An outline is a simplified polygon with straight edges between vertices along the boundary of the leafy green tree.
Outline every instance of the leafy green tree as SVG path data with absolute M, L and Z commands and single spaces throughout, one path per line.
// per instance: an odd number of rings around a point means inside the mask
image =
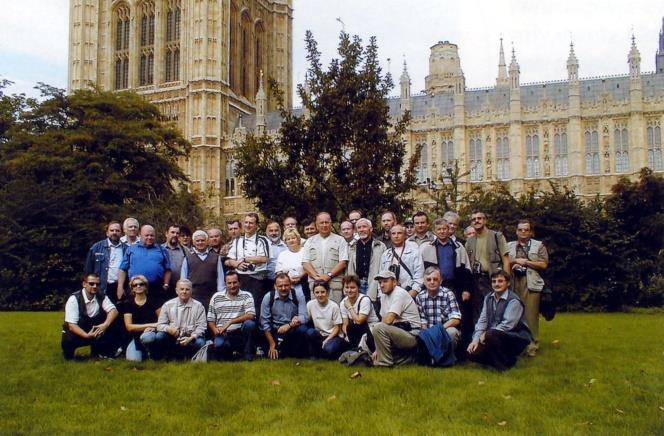
M 41 103 L 18 96 L 0 95 L 0 120 L 6 120 L 0 142 L 0 308 L 50 307 L 59 304 L 60 298 L 77 287 L 85 255 L 91 243 L 103 237 L 103 225 L 109 221 L 131 215 L 162 228 L 170 219 L 198 223 L 203 217 L 194 197 L 186 191 L 184 184 L 187 180 L 176 160 L 187 155 L 190 147 L 175 128 L 161 123 L 157 108 L 135 94 L 94 91 L 79 91 L 68 96 L 61 90 L 40 84 L 43 97 Z
M 339 58 L 333 59 L 327 69 L 323 68 L 316 42 L 310 31 L 306 35 L 307 58 L 309 62 L 307 88 L 298 86 L 305 114 L 298 116 L 285 110 L 281 92 L 272 80 L 269 87 L 278 99 L 283 121 L 277 138 L 261 135 L 249 135 L 246 141 L 237 151 L 237 173 L 242 179 L 242 188 L 247 197 L 253 199 L 262 213 L 270 217 L 280 217 L 290 213 L 302 219 L 319 210 L 329 211 L 336 219 L 346 215 L 354 208 L 359 208 L 371 217 L 376 217 L 383 209 L 390 209 L 400 215 L 412 208 L 409 192 L 415 187 L 415 170 L 416 158 L 411 159 L 404 171 L 405 143 L 401 138 L 410 119 L 408 114 L 395 122 L 391 121 L 386 99 L 394 84 L 389 74 L 383 76 L 378 59 L 378 49 L 375 38 L 371 38 L 368 45 L 364 48 L 359 37 L 341 33 L 338 50 Z

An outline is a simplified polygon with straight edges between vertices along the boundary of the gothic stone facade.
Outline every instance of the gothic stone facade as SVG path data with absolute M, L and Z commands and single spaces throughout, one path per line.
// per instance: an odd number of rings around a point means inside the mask
M 263 75 L 274 78 L 284 91 L 285 103 L 291 106 L 292 72 L 292 0 L 70 0 L 69 73 L 69 91 L 76 90 L 95 84 L 106 90 L 133 89 L 157 105 L 165 118 L 176 124 L 193 146 L 190 158 L 179 163 L 191 178 L 193 187 L 203 193 L 210 213 L 228 214 L 248 207 L 235 185 L 229 153 L 233 146 L 232 137 L 243 116 L 255 115 L 258 105 L 263 111 L 276 109 L 275 101 L 256 101 Z

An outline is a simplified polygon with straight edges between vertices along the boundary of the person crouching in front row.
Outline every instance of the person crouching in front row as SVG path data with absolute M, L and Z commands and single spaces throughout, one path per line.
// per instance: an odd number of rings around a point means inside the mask
M 340 309 L 337 303 L 329 299 L 329 295 L 330 289 L 328 284 L 324 282 L 315 282 L 313 290 L 313 294 L 315 298 L 307 303 L 307 315 L 314 327 L 309 327 L 306 334 L 310 358 L 317 358 L 321 357 L 329 359 L 337 359 L 347 344 L 341 336 L 342 318 Z

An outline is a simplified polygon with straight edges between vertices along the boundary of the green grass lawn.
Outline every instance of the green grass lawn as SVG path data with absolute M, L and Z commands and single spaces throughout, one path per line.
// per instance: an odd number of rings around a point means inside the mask
M 2 388 L 0 392 L 0 434 L 42 433 L 47 434 L 179 434 L 190 433 L 231 434 L 256 433 L 291 434 L 475 434 L 480 433 L 563 434 L 664 434 L 664 316 L 662 312 L 647 314 L 559 314 L 552 323 L 543 322 L 541 353 L 534 359 L 523 358 L 514 369 L 502 374 L 470 363 L 444 370 L 413 366 L 394 369 L 350 368 L 335 362 L 283 360 L 246 363 L 145 363 L 138 365 L 123 360 L 66 362 L 61 357 L 59 343 L 63 313 L 0 313 L 0 357 Z M 353 379 L 349 376 L 359 369 L 361 377 Z

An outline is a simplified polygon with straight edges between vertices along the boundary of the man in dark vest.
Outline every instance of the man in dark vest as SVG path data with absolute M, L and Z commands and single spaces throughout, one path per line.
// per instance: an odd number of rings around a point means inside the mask
M 118 342 L 120 337 L 118 328 L 119 324 L 114 323 L 118 315 L 118 311 L 109 298 L 98 291 L 101 284 L 100 276 L 94 274 L 85 274 L 82 283 L 83 289 L 72 294 L 66 302 L 65 311 L 65 320 L 62 331 L 61 344 L 64 358 L 68 360 L 73 359 L 77 348 L 89 345 L 91 346 L 91 357 L 115 357 L 118 351 Z
M 473 323 L 477 322 L 481 311 L 484 298 L 492 292 L 490 277 L 496 270 L 510 271 L 510 266 L 507 243 L 503 234 L 486 227 L 487 218 L 485 212 L 476 211 L 471 214 L 471 223 L 477 234 L 468 238 L 465 246 L 470 262 L 471 269 L 475 280 L 476 289 L 472 294 L 472 307 Z
M 507 272 L 499 270 L 491 274 L 491 280 L 493 292 L 485 298 L 481 314 L 474 331 L 473 338 L 467 349 L 470 360 L 483 364 L 489 365 L 501 371 L 509 369 L 516 363 L 517 357 L 521 354 L 531 341 L 531 334 L 525 319 L 524 306 L 516 293 L 510 290 L 510 276 Z
M 223 267 L 220 256 L 208 244 L 208 234 L 202 230 L 196 230 L 193 235 L 193 250 L 186 253 L 180 273 L 181 279 L 186 279 L 191 281 L 193 290 L 192 297 L 204 305 L 206 312 L 211 298 L 217 291 L 221 291 L 225 289 Z

